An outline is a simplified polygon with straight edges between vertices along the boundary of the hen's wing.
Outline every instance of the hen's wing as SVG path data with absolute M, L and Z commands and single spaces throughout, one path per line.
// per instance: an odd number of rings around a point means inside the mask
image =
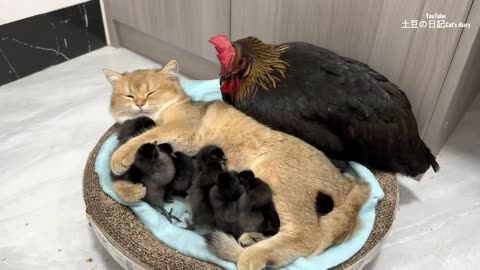
M 295 135 L 327 153 L 330 157 L 360 161 L 368 164 L 386 158 L 395 163 L 387 153 L 391 153 L 399 158 L 398 162 L 403 162 L 411 152 L 418 153 L 418 145 L 422 143 L 419 137 L 416 122 L 406 95 L 395 85 L 367 65 L 352 59 L 342 57 L 328 50 L 304 43 L 289 43 L 289 48 L 281 57 L 289 66 L 285 78 L 278 83 L 276 88 L 266 91 L 259 89 L 243 104 L 236 104 L 241 110 L 273 128 Z

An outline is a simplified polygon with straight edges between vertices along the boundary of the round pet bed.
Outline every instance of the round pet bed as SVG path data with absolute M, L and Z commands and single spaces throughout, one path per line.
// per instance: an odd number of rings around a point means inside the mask
M 218 266 L 185 256 L 165 245 L 160 241 L 140 222 L 129 208 L 118 203 L 104 193 L 100 185 L 99 178 L 95 170 L 95 160 L 103 143 L 114 133 L 116 126 L 112 126 L 102 137 L 89 156 L 84 173 L 84 197 L 87 215 L 91 225 L 102 244 L 117 262 L 125 269 L 222 269 Z M 375 210 L 376 214 L 374 227 L 365 245 L 351 258 L 332 269 L 360 269 L 370 261 L 377 253 L 394 220 L 398 203 L 398 187 L 395 175 L 381 172 L 376 172 L 375 174 L 385 194 L 383 200 L 379 202 Z

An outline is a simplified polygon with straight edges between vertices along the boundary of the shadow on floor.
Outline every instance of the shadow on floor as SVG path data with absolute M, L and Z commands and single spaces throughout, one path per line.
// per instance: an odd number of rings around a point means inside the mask
M 405 205 L 407 205 L 420 200 L 419 199 L 408 187 L 407 187 L 400 182 L 398 182 L 399 194 L 399 204 L 400 206 Z
M 375 265 L 381 252 L 381 249 L 372 260 L 366 265 L 361 269 L 364 270 L 370 270 L 375 269 Z
M 95 258 L 94 264 L 104 264 L 107 269 L 116 270 L 124 270 L 107 251 L 100 242 L 92 228 L 90 227 L 89 233 L 89 237 L 95 239 L 91 248 L 92 250 L 96 250 L 95 254 L 99 255 L 100 259 L 100 261 L 95 261 L 99 258 Z

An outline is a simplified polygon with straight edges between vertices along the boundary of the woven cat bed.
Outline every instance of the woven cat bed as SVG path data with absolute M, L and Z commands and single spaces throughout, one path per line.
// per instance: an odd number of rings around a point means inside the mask
M 95 160 L 102 145 L 107 138 L 114 133 L 116 126 L 114 125 L 105 133 L 90 154 L 84 172 L 84 180 L 83 187 L 87 216 L 94 231 L 104 247 L 123 268 L 128 270 L 139 269 L 222 269 L 215 265 L 188 257 L 181 254 L 160 242 L 136 217 L 129 208 L 116 202 L 104 193 L 100 185 L 98 176 L 95 171 Z M 385 195 L 384 199 L 377 204 L 376 215 L 374 227 L 365 245 L 351 258 L 332 269 L 360 269 L 374 258 L 393 223 L 398 205 L 398 187 L 395 175 L 381 172 L 374 172 L 380 184 L 384 191 Z

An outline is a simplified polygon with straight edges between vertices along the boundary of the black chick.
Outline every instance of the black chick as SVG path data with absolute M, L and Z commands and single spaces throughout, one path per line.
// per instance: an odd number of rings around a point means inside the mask
M 152 128 L 156 125 L 154 121 L 148 117 L 140 117 L 133 119 L 129 119 L 119 126 L 118 137 L 119 143 L 117 147 L 119 147 L 124 144 L 130 139 Z M 134 183 L 140 183 L 144 173 L 140 170 L 133 164 L 123 175 L 117 176 L 112 173 L 111 174 L 113 180 L 128 180 Z
M 213 209 L 216 228 L 233 235 L 236 239 L 242 234 L 239 225 L 239 199 L 245 190 L 243 185 L 237 172 L 232 171 L 230 172 L 223 172 L 219 174 L 217 184 L 211 188 L 209 195 L 210 203 Z
M 188 195 L 186 199 L 191 208 L 192 219 L 194 225 L 214 225 L 214 220 L 213 211 L 209 201 L 209 193 L 211 188 L 216 184 L 219 174 L 225 170 L 225 163 L 226 159 L 223 150 L 217 146 L 209 145 L 202 148 L 198 153 L 196 157 L 195 168 L 195 173 L 193 177 L 192 184 L 188 191 Z
M 165 215 L 170 222 L 172 218 L 178 219 L 166 210 L 163 205 L 166 192 L 167 185 L 171 183 L 175 174 L 175 169 L 171 155 L 173 152 L 172 147 L 166 143 L 158 145 L 149 143 L 141 146 L 137 152 L 134 164 L 143 174 L 141 181 L 146 186 L 146 195 L 144 200 L 156 207 L 160 208 L 161 212 Z
M 192 184 L 192 180 L 195 170 L 194 162 L 191 157 L 181 152 L 175 152 L 172 157 L 176 172 L 173 181 L 169 184 L 168 191 L 168 196 L 173 195 L 177 195 L 185 197 L 189 188 Z
M 280 221 L 274 206 L 272 190 L 268 184 L 255 176 L 253 172 L 249 170 L 247 170 L 240 173 L 239 175 L 245 187 L 245 191 L 239 199 L 239 224 L 241 232 L 257 232 L 267 236 L 275 235 L 278 231 L 280 226 Z
M 219 147 L 215 145 L 207 145 L 200 149 L 196 156 L 195 157 L 197 169 L 200 172 L 204 170 L 205 166 L 210 163 L 214 163 L 219 162 L 222 166 L 224 169 L 226 159 L 225 155 L 222 149 Z M 216 177 L 214 181 L 215 183 L 217 178 Z
M 123 123 L 120 127 L 118 133 L 119 146 L 120 146 L 126 143 L 127 141 L 133 137 L 137 136 L 146 131 L 156 126 L 155 122 L 150 118 L 148 117 L 139 117 L 137 118 L 128 120 Z

